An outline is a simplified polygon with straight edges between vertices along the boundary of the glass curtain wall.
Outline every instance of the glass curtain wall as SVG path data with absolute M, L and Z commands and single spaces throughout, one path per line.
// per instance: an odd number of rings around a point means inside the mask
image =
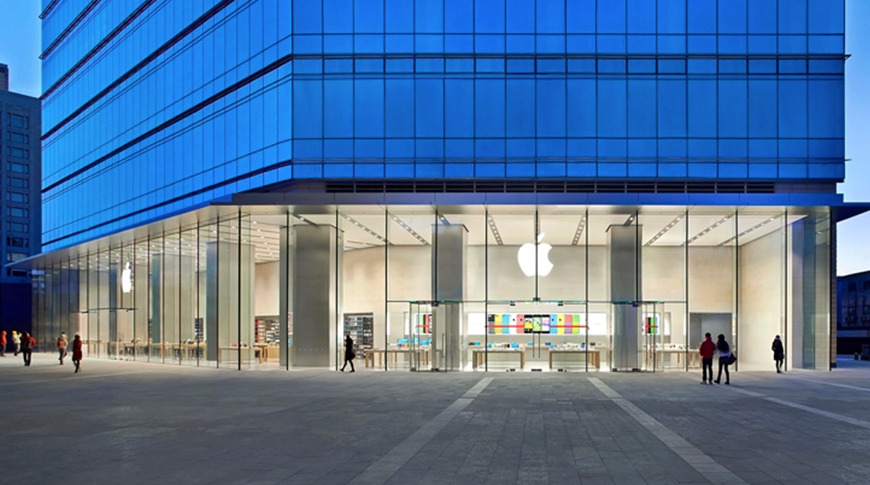
M 770 344 L 776 334 L 784 338 L 788 367 L 827 368 L 830 364 L 830 211 L 825 208 L 746 207 L 508 206 L 354 206 L 225 208 L 187 215 L 126 237 L 108 238 L 34 268 L 34 332 L 41 348 L 53 350 L 59 332 L 81 333 L 88 357 L 234 368 L 341 367 L 346 334 L 354 338 L 357 366 L 382 369 L 593 371 L 599 369 L 690 370 L 700 366 L 697 349 L 705 333 L 722 334 L 739 356 L 739 370 L 773 370 Z

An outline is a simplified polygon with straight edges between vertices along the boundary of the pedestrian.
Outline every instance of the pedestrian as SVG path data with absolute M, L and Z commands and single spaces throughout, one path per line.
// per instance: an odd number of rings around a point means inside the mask
M 82 358 L 82 342 L 81 338 L 79 334 L 75 334 L 73 342 L 73 351 L 72 360 L 75 366 L 75 370 L 74 373 L 78 373 L 80 369 L 80 365 Z
M 0 331 L 0 357 L 5 357 L 5 354 L 7 343 L 6 331 L 4 331 L 6 330 Z
M 20 353 L 21 345 L 21 336 L 18 332 L 13 330 L 12 333 L 12 340 L 14 348 L 14 356 L 16 356 Z
M 716 347 L 715 343 L 712 341 L 711 334 L 707 331 L 704 341 L 700 344 L 699 351 L 702 361 L 702 384 L 706 384 L 713 385 L 713 366 L 712 366 L 714 354 Z
M 30 366 L 31 364 L 32 349 L 35 344 L 35 340 L 25 331 L 20 337 L 20 353 L 22 353 L 25 366 Z
M 784 347 L 780 335 L 776 335 L 772 345 L 773 356 L 776 364 L 776 369 L 777 373 L 783 373 L 782 369 L 784 357 Z
M 719 334 L 717 338 L 716 350 L 719 354 L 719 363 L 717 379 L 715 381 L 716 384 L 720 384 L 723 369 L 724 367 L 726 378 L 725 384 L 730 385 L 730 373 L 728 368 L 731 362 L 731 355 L 730 346 L 723 335 Z
M 354 342 L 352 338 L 347 334 L 344 341 L 345 349 L 345 359 L 344 364 L 341 369 L 342 373 L 349 362 L 351 367 L 351 372 L 355 372 L 353 361 L 355 357 L 354 347 L 353 349 Z
M 67 354 L 68 341 L 65 332 L 61 332 L 61 333 L 57 340 L 57 347 L 59 354 L 59 365 L 64 365 L 64 359 Z

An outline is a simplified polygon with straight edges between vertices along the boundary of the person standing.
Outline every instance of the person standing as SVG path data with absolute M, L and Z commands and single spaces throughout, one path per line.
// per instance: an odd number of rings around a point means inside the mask
M 20 338 L 20 353 L 22 353 L 25 366 L 30 366 L 31 364 L 32 348 L 34 344 L 34 339 L 25 331 Z
M 719 354 L 719 363 L 717 379 L 715 381 L 716 384 L 720 384 L 723 369 L 724 367 L 726 378 L 725 384 L 730 385 L 730 373 L 728 368 L 731 362 L 731 354 L 730 347 L 723 334 L 719 334 L 717 338 L 716 350 Z
M 780 335 L 776 335 L 772 345 L 773 356 L 776 364 L 776 369 L 777 373 L 783 373 L 782 369 L 784 357 L 784 347 Z
M 59 365 L 64 365 L 64 359 L 67 354 L 68 341 L 65 332 L 61 332 L 61 333 L 57 340 L 57 347 L 59 354 Z
M 345 347 L 345 359 L 344 364 L 341 369 L 342 373 L 349 362 L 351 367 L 351 372 L 355 372 L 353 361 L 355 357 L 355 353 L 353 347 L 354 343 L 352 338 L 348 335 L 346 335 L 344 343 Z
M 21 345 L 21 336 L 18 332 L 13 330 L 12 333 L 12 340 L 14 348 L 14 356 L 16 356 L 20 353 Z
M 72 360 L 75 366 L 75 370 L 74 373 L 78 373 L 80 369 L 80 365 L 82 358 L 82 341 L 80 335 L 76 334 L 73 341 L 73 351 Z
M 716 344 L 712 341 L 711 334 L 707 332 L 704 340 L 699 347 L 699 351 L 702 361 L 702 384 L 713 384 L 713 369 L 712 365 L 713 361 L 714 353 L 716 349 Z
M 6 330 L 0 331 L 0 356 L 5 357 L 5 354 L 7 343 L 6 331 L 4 331 Z

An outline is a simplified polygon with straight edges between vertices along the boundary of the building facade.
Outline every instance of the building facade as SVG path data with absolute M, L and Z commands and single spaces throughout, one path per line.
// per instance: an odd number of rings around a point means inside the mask
M 5 265 L 23 260 L 40 252 L 41 222 L 40 192 L 41 176 L 41 114 L 40 99 L 7 91 L 9 70 L 6 65 L 0 63 L 0 168 L 2 179 L 2 198 L 0 202 L 2 233 L 0 240 L 0 252 L 4 260 L 4 267 L 0 275 L 0 328 L 7 330 L 29 331 L 31 323 L 31 294 L 30 281 L 27 269 L 6 267 Z
M 866 271 L 843 276 L 837 278 L 837 353 L 844 354 L 863 353 L 863 347 L 870 344 L 870 271 Z
M 307 0 L 80 2 L 52 0 L 43 11 L 44 203 L 43 255 L 20 264 L 34 271 L 37 337 L 49 342 L 60 330 L 82 333 L 92 355 L 233 368 L 339 366 L 344 335 L 351 335 L 366 365 L 389 369 L 685 369 L 697 365 L 695 350 L 704 333 L 723 334 L 739 350 L 741 369 L 768 368 L 773 335 L 785 337 L 789 366 L 826 369 L 832 364 L 834 223 L 850 214 L 835 187 L 844 178 L 844 1 L 811 0 L 746 1 L 626 0 Z

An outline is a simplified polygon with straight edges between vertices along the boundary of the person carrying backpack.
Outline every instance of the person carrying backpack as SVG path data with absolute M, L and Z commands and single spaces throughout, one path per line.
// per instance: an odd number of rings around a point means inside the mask
M 59 365 L 64 365 L 64 359 L 67 354 L 68 341 L 65 332 L 61 332 L 61 333 L 57 340 L 57 347 L 59 354 Z

